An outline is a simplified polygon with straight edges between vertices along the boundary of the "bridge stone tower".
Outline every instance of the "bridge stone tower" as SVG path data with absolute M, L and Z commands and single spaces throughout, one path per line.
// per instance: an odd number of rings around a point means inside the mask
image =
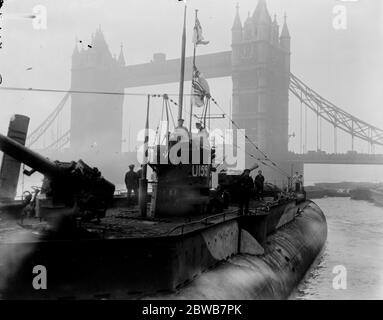
M 283 171 L 290 174 L 292 166 L 287 162 L 288 154 L 288 129 L 290 62 L 290 36 L 285 16 L 283 27 L 281 32 L 275 15 L 273 21 L 269 13 L 265 0 L 260 0 L 253 14 L 249 14 L 242 26 L 238 6 L 232 30 L 232 65 L 233 95 L 233 119 L 241 128 L 246 129 L 247 136 L 253 141 L 275 162 L 282 167 Z M 287 178 L 277 171 L 264 166 L 263 169 L 269 182 L 276 183 L 286 182 Z M 247 141 L 246 150 L 257 158 L 264 158 L 251 143 Z M 246 164 L 248 168 L 256 161 L 247 154 Z
M 74 93 L 71 97 L 71 149 L 76 154 L 101 153 L 106 155 L 121 153 L 122 135 L 123 95 L 97 94 L 78 94 Z M 123 93 L 124 89 L 121 81 L 125 67 L 125 61 L 122 48 L 118 58 L 112 56 L 100 27 L 92 37 L 91 44 L 86 46 L 82 43 L 82 48 L 78 50 L 78 43 L 76 43 L 72 57 L 72 67 L 71 90 L 104 92 Z

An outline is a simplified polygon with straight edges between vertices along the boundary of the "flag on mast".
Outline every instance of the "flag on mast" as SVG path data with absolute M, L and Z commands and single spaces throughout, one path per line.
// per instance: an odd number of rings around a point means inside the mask
M 192 97 L 191 101 L 192 105 L 199 107 L 200 107 L 204 106 L 205 100 L 205 98 L 210 98 L 210 88 L 208 82 L 202 77 L 200 73 L 196 67 L 194 67 L 193 77 L 192 84 Z
M 196 18 L 194 30 L 193 42 L 195 46 L 200 45 L 205 45 L 209 44 L 209 41 L 205 41 L 202 32 L 202 28 L 198 18 L 197 16 Z

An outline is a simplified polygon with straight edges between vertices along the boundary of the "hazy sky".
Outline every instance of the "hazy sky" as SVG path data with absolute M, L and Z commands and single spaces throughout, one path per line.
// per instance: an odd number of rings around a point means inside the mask
M 48 21 L 47 30 L 33 30 L 31 19 L 16 19 L 4 16 L 1 22 L 3 47 L 0 51 L 0 72 L 3 78 L 3 86 L 38 87 L 68 89 L 70 84 L 71 55 L 77 38 L 90 43 L 91 34 L 101 25 L 112 53 L 119 54 L 120 43 L 124 44 L 125 57 L 128 64 L 149 62 L 154 52 L 165 52 L 169 58 L 179 57 L 183 6 L 175 0 L 7 0 L 3 8 L 4 14 L 31 13 L 34 6 L 38 4 L 46 6 L 48 11 Z M 283 20 L 283 13 L 287 13 L 292 42 L 292 72 L 328 99 L 349 112 L 383 129 L 383 92 L 382 88 L 383 48 L 382 42 L 383 22 L 381 1 L 371 0 L 360 0 L 356 2 L 344 2 L 348 13 L 348 29 L 340 31 L 332 28 L 333 8 L 343 2 L 335 0 L 267 0 L 270 14 L 276 13 L 280 24 Z M 210 45 L 199 49 L 200 54 L 229 50 L 231 43 L 231 29 L 235 12 L 235 5 L 239 1 L 242 23 L 249 11 L 254 12 L 257 0 L 190 0 L 188 19 L 188 54 L 192 53 L 190 38 L 192 34 L 194 9 L 198 7 L 200 20 L 206 37 L 211 41 Z M 58 103 L 63 96 L 59 94 L 25 93 L 0 91 L 0 131 L 5 133 L 10 115 L 14 113 L 24 113 L 31 117 L 31 129 L 35 128 Z M 144 101 L 125 99 L 124 138 L 128 139 L 130 127 L 131 137 L 144 121 Z M 228 111 L 230 102 L 231 79 L 210 80 L 214 95 Z M 291 99 L 290 131 L 298 133 L 298 101 Z M 152 92 L 177 91 L 175 83 L 166 86 L 132 89 L 128 91 Z M 323 144 L 330 152 L 332 140 L 325 126 Z M 340 150 L 350 149 L 349 139 L 340 139 Z M 309 140 L 308 149 L 315 149 L 314 137 Z M 297 151 L 298 137 L 291 144 Z M 367 151 L 366 144 L 360 144 L 360 151 Z

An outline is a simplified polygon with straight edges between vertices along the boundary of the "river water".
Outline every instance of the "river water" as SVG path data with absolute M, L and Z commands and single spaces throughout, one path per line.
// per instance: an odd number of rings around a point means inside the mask
M 310 270 L 296 291 L 290 299 L 302 299 L 306 300 L 313 299 L 346 300 L 351 299 L 383 299 L 383 208 L 378 207 L 371 203 L 363 201 L 355 201 L 348 198 L 326 198 L 315 201 L 321 208 L 325 212 L 328 224 L 328 239 L 322 255 L 315 266 Z M 339 280 L 339 270 L 342 270 L 342 276 L 347 289 L 337 289 L 333 285 L 333 279 Z

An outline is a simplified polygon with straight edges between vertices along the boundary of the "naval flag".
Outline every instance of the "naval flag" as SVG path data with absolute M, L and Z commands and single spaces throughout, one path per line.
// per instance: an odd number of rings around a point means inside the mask
M 209 44 L 209 41 L 205 41 L 203 36 L 202 33 L 202 28 L 198 18 L 197 16 L 196 18 L 194 30 L 193 42 L 195 46 L 200 45 L 205 45 Z
M 210 98 L 210 88 L 208 82 L 202 77 L 200 73 L 196 67 L 194 67 L 192 86 L 192 105 L 199 107 L 205 106 L 204 105 L 204 101 L 205 97 Z

